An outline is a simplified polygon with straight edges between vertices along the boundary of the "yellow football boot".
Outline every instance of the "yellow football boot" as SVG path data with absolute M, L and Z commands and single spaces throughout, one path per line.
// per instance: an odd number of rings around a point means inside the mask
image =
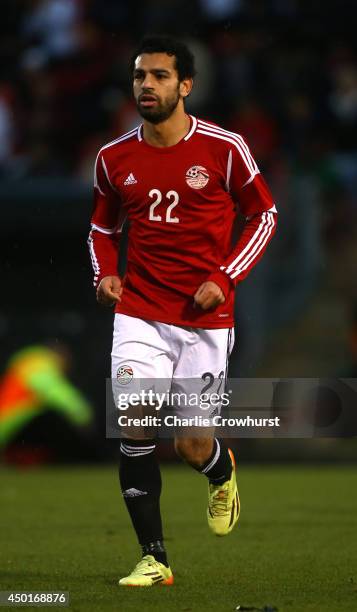
M 174 578 L 170 568 L 155 560 L 154 556 L 146 554 L 136 566 L 130 575 L 119 580 L 119 586 L 140 587 L 150 587 L 155 585 L 164 586 L 168 586 L 173 584 Z
M 235 459 L 232 451 L 228 449 L 229 454 L 232 462 L 232 472 L 230 480 L 226 481 L 221 485 L 216 485 L 209 483 L 208 504 L 207 514 L 208 524 L 212 532 L 218 536 L 224 536 L 231 532 L 238 520 L 240 512 L 240 503 L 236 481 L 235 466 Z

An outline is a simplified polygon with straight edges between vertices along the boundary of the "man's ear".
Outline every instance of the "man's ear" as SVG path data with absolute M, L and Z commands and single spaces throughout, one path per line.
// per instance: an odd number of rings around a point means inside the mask
M 191 92 L 193 85 L 193 79 L 191 78 L 186 78 L 180 82 L 180 95 L 184 98 L 188 96 Z

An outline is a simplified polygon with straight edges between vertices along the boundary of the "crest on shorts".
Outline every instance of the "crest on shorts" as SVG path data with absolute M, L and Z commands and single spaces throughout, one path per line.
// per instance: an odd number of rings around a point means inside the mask
M 132 380 L 133 376 L 133 369 L 128 365 L 123 365 L 118 368 L 117 373 L 117 378 L 119 383 L 123 385 L 127 384 Z
M 196 165 L 189 168 L 186 173 L 185 178 L 186 178 L 186 182 L 191 188 L 196 189 L 201 189 L 206 186 L 209 180 L 209 173 L 205 167 L 198 165 Z

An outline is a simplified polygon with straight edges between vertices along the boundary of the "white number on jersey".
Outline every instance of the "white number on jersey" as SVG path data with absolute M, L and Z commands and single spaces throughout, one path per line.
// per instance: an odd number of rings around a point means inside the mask
M 177 217 L 171 216 L 171 212 L 177 205 L 179 201 L 179 196 L 177 192 L 173 190 L 171 190 L 166 193 L 166 198 L 170 203 L 166 210 L 166 219 L 165 219 L 167 223 L 179 223 L 179 218 Z M 162 221 L 162 218 L 160 214 L 155 215 L 154 212 L 155 208 L 161 203 L 163 197 L 161 191 L 157 189 L 152 189 L 149 193 L 149 198 L 155 198 L 149 209 L 149 220 L 154 221 Z

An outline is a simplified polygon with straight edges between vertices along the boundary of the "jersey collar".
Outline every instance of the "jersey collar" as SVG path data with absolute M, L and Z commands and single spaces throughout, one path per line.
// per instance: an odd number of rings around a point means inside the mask
M 182 140 L 187 141 L 190 139 L 196 130 L 197 126 L 197 120 L 195 116 L 189 115 L 191 125 L 190 126 L 189 132 L 187 134 Z M 143 131 L 143 124 L 138 125 L 137 133 L 137 137 L 139 142 L 143 141 L 143 135 L 142 137 Z

